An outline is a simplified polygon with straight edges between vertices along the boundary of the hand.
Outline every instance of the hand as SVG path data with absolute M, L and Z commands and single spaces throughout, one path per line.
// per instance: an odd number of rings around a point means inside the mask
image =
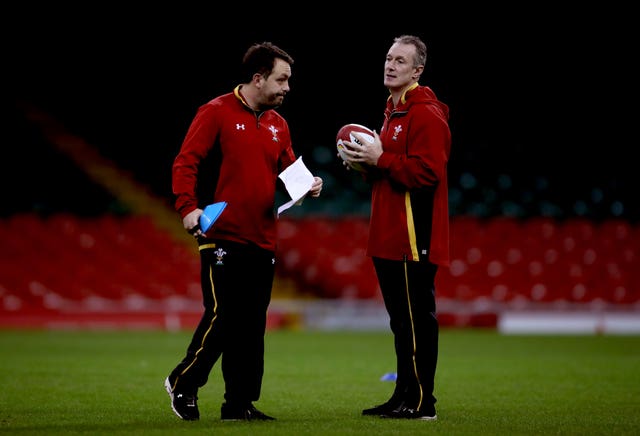
M 347 141 L 343 141 L 344 151 L 347 158 L 344 163 L 349 168 L 351 164 L 358 163 L 372 166 L 376 166 L 380 156 L 383 152 L 382 144 L 378 134 L 374 129 L 374 142 L 367 142 L 358 132 L 354 132 L 353 135 L 360 143 Z
M 319 197 L 322 189 L 323 183 L 323 179 L 317 176 L 314 176 L 314 182 L 313 182 L 309 192 L 310 196 L 315 198 Z
M 188 214 L 183 218 L 183 225 L 187 232 L 191 234 L 196 238 L 204 235 L 200 227 L 199 223 L 199 219 L 203 212 L 202 209 L 197 208 Z

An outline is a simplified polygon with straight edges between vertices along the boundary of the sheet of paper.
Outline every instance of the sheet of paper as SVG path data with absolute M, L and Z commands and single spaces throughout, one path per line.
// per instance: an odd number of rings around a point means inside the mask
M 313 176 L 302 161 L 302 157 L 299 157 L 296 161 L 279 174 L 279 176 L 291 198 L 291 200 L 278 207 L 278 216 L 284 211 L 294 205 L 300 205 L 305 196 L 310 190 L 314 180 Z

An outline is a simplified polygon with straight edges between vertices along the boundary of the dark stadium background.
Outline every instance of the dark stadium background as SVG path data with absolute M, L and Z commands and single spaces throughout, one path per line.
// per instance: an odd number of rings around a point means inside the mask
M 170 199 L 170 167 L 197 106 L 234 87 L 242 53 L 252 43 L 270 39 L 295 57 L 291 92 L 280 110 L 290 122 L 295 147 L 312 171 L 323 175 L 327 183 L 322 200 L 304 211 L 330 213 L 366 212 L 367 190 L 338 164 L 333 147 L 335 133 L 342 124 L 355 121 L 379 129 L 386 92 L 382 84 L 384 57 L 394 35 L 416 33 L 428 43 L 429 58 L 421 83 L 430 85 L 450 108 L 453 145 L 450 164 L 451 210 L 453 215 L 516 216 L 546 215 L 561 218 L 577 215 L 598 220 L 612 216 L 637 221 L 640 213 L 635 191 L 638 185 L 633 156 L 638 137 L 633 130 L 633 68 L 630 14 L 624 10 L 578 7 L 564 9 L 541 3 L 518 6 L 429 6 L 399 5 L 388 11 L 345 11 L 315 6 L 262 5 L 235 12 L 193 5 L 119 6 L 113 4 L 92 6 L 36 5 L 16 7 L 7 18 L 14 30 L 5 30 L 5 75 L 10 113 L 2 169 L 2 215 L 30 209 L 72 208 L 86 212 L 104 207 L 102 194 L 91 191 L 91 182 L 77 183 L 76 169 L 32 137 L 38 134 L 22 119 L 17 104 L 27 102 L 55 116 L 69 131 L 83 138 L 157 194 Z M 354 192 L 365 206 L 354 207 Z

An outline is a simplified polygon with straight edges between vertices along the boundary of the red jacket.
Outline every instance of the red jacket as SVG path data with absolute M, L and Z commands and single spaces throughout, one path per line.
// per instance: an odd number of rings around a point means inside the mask
M 427 255 L 430 262 L 445 266 L 449 266 L 449 228 L 447 164 L 450 155 L 451 135 L 448 123 L 449 110 L 447 105 L 439 101 L 430 87 L 416 85 L 406 91 L 395 110 L 390 97 L 387 102 L 383 126 L 380 133 L 383 149 L 376 168 L 364 176 L 372 182 L 372 200 L 367 255 L 394 260 L 418 261 Z
M 274 205 L 278 174 L 295 161 L 288 125 L 285 119 L 274 110 L 269 110 L 259 113 L 252 110 L 244 101 L 237 86 L 233 92 L 215 98 L 199 108 L 187 132 L 179 152 L 174 161 L 172 171 L 172 186 L 176 209 L 182 217 L 194 210 L 215 202 L 226 201 L 227 207 L 206 235 L 211 238 L 220 238 L 244 243 L 251 242 L 271 251 L 276 249 L 276 220 Z

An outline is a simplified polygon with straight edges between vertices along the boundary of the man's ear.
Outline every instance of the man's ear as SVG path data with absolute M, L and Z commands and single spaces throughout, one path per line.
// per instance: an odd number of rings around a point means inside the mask
M 415 70 L 414 74 L 412 76 L 414 80 L 415 80 L 419 79 L 424 70 L 424 66 L 422 65 L 421 65 L 414 68 Z
M 262 81 L 264 77 L 263 75 L 259 73 L 255 73 L 252 78 L 252 82 L 253 82 L 255 86 L 259 87 L 261 82 Z

